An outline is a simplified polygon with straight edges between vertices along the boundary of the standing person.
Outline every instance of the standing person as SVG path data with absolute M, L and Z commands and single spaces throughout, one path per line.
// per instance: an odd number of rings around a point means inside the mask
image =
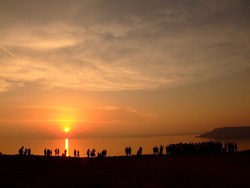
M 128 151 L 128 155 L 131 156 L 132 152 L 132 150 L 130 146 L 129 145 Z
M 54 151 L 55 151 L 55 156 L 59 155 L 58 154 L 57 151 L 57 147 Z
M 86 154 L 87 154 L 88 159 L 90 156 L 90 149 L 88 149 Z
M 238 149 L 236 141 L 234 144 L 235 152 L 238 152 Z
M 159 155 L 161 155 L 162 157 L 163 153 L 163 147 L 164 149 L 163 145 L 160 145 L 160 151 Z
M 44 151 L 44 156 L 48 155 L 47 154 L 47 148 L 45 148 Z
M 19 150 L 19 155 L 22 156 L 24 152 L 24 150 L 23 152 L 24 146 L 22 146 Z
M 125 151 L 126 156 L 128 156 L 128 146 L 127 148 L 126 146 Z
M 28 156 L 32 155 L 31 154 L 31 150 L 32 149 L 28 148 Z

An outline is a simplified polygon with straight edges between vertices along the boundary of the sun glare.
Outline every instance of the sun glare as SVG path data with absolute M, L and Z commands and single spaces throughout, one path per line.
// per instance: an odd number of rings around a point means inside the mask
M 70 129 L 67 127 L 65 127 L 64 130 L 65 133 L 68 133 Z
M 66 151 L 65 155 L 68 156 L 69 156 L 69 141 L 67 137 L 65 140 L 65 151 Z

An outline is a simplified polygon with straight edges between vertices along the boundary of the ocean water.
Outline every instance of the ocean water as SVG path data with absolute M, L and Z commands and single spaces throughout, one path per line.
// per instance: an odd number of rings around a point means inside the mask
M 143 154 L 152 154 L 152 147 L 156 146 L 172 144 L 183 142 L 181 143 L 198 142 L 209 141 L 213 139 L 200 138 L 195 135 L 176 135 L 174 136 L 141 136 L 137 137 L 133 136 L 129 137 L 114 137 L 92 138 L 86 138 L 78 139 L 68 138 L 68 147 L 69 155 L 72 156 L 74 155 L 74 149 L 79 150 L 81 157 L 86 157 L 86 153 L 87 149 L 94 149 L 98 152 L 106 148 L 108 156 L 120 156 L 125 155 L 124 151 L 126 146 L 130 146 L 132 149 L 132 154 L 136 154 L 137 151 L 140 146 L 143 148 Z M 59 148 L 61 154 L 65 147 L 65 139 L 44 139 L 20 140 L 16 139 L 12 140 L 0 140 L 0 152 L 4 154 L 17 154 L 20 147 L 23 146 L 27 148 L 31 148 L 31 153 L 37 155 L 43 155 L 44 148 L 47 148 L 53 150 L 53 156 L 54 154 L 54 149 Z M 250 149 L 250 139 L 248 140 L 232 140 L 233 142 L 237 142 L 239 151 Z M 224 142 L 225 140 L 221 141 Z

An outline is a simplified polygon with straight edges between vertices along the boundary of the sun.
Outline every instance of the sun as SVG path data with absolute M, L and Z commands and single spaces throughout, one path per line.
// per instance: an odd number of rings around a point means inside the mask
M 65 133 L 67 133 L 71 130 L 67 127 L 65 127 L 64 130 Z

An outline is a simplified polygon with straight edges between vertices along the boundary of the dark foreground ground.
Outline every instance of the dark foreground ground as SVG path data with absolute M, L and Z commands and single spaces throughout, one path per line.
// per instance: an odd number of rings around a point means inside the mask
M 101 159 L 95 158 L 92 159 L 82 158 L 45 157 L 37 156 L 24 157 L 4 155 L 0 156 L 0 188 L 11 187 L 89 187 L 155 187 L 219 187 L 223 188 L 236 187 L 250 187 L 250 154 L 246 152 L 244 153 L 229 153 L 213 155 L 181 156 L 170 157 L 164 156 L 160 157 L 154 156 L 128 157 L 110 157 Z

